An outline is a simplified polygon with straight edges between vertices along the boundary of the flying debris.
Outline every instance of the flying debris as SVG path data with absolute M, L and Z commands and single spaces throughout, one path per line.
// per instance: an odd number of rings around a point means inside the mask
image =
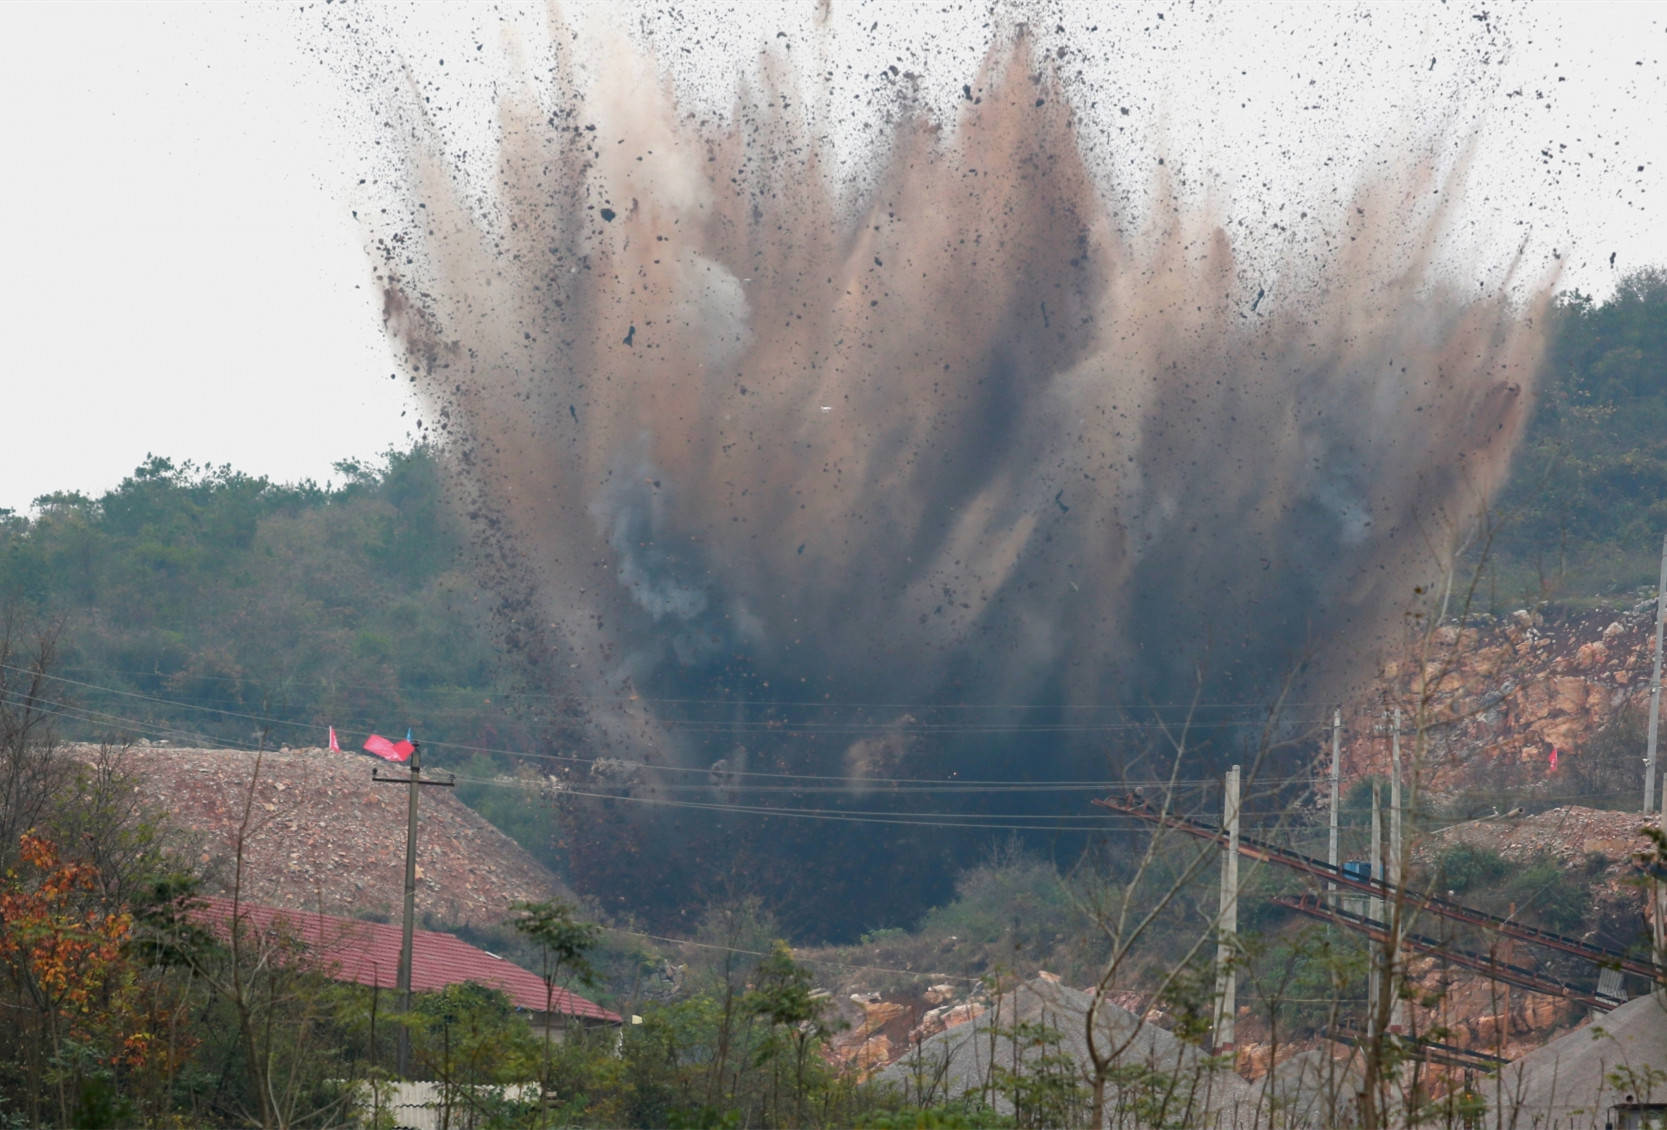
M 1462 190 L 1463 162 L 1441 172 L 1416 153 L 1323 208 L 1323 244 L 1292 240 L 1266 277 L 1310 279 L 1243 302 L 1243 265 L 1222 213 L 1171 185 L 1111 185 L 1089 164 L 1068 77 L 1023 34 L 1000 41 L 944 120 L 890 100 L 876 106 L 864 190 L 839 188 L 823 129 L 765 75 L 726 117 L 690 113 L 628 39 L 597 48 L 580 80 L 565 31 L 535 89 L 504 81 L 489 183 L 474 183 L 428 103 L 412 106 L 396 60 L 388 117 L 408 168 L 410 205 L 371 218 L 387 328 L 428 409 L 450 420 L 458 498 L 474 518 L 480 570 L 500 595 L 507 653 L 546 702 L 551 744 L 640 767 L 609 786 L 640 801 L 562 824 L 580 881 L 663 907 L 711 876 L 690 861 L 726 853 L 745 883 L 787 885 L 769 861 L 788 849 L 840 860 L 793 896 L 871 922 L 944 888 L 947 864 L 923 877 L 909 860 L 975 853 L 993 832 L 737 816 L 662 804 L 686 772 L 744 787 L 717 770 L 739 732 L 762 736 L 751 755 L 780 771 L 851 779 L 851 795 L 827 803 L 863 811 L 874 780 L 981 770 L 1046 781 L 1104 773 L 1108 734 L 1131 749 L 1140 731 L 1111 729 L 1107 703 L 1252 702 L 1294 666 L 1345 678 L 1370 633 L 1399 622 L 1409 593 L 1441 576 L 1457 539 L 1500 485 L 1533 397 L 1546 291 L 1511 299 L 1512 280 L 1462 293 L 1430 265 Z M 623 872 L 630 847 L 660 846 L 655 879 Z M 1195 729 L 1215 757 L 1239 732 L 1219 720 Z M 953 800 L 1031 815 L 1053 800 Z M 820 427 L 804 405 L 841 410 L 841 428 Z

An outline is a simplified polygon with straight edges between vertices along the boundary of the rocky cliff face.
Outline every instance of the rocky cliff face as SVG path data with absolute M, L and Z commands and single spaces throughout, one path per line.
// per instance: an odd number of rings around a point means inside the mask
M 1655 606 L 1652 600 L 1623 611 L 1548 614 L 1521 610 L 1503 618 L 1483 618 L 1467 627 L 1443 626 L 1409 643 L 1403 653 L 1383 665 L 1377 685 L 1345 711 L 1342 765 L 1345 783 L 1390 770 L 1390 717 L 1397 706 L 1402 712 L 1402 752 L 1408 773 L 1417 772 L 1420 786 L 1438 797 L 1494 780 L 1520 785 L 1544 785 L 1548 796 L 1570 798 L 1567 783 L 1590 780 L 1594 740 L 1627 709 L 1645 705 L 1651 668 Z

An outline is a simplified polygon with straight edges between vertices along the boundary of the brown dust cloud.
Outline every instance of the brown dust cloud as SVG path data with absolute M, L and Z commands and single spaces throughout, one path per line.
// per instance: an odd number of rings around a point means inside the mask
M 1417 606 L 1501 484 L 1532 403 L 1546 290 L 1512 276 L 1467 290 L 1432 267 L 1465 187 L 1466 162 L 1413 151 L 1360 178 L 1319 245 L 1293 249 L 1283 292 L 1248 270 L 1216 208 L 1191 202 L 1162 162 L 1135 188 L 1108 186 L 1085 156 L 1081 121 L 1056 63 L 1018 26 L 997 34 L 952 114 L 894 113 L 875 131 L 862 190 L 841 188 L 829 142 L 799 114 L 791 80 L 764 63 L 723 116 L 682 107 L 642 48 L 616 42 L 594 83 L 566 68 L 502 85 L 489 178 L 466 176 L 416 96 L 394 128 L 406 202 L 369 225 L 387 326 L 451 465 L 484 572 L 499 595 L 505 656 L 527 686 L 545 695 L 550 749 L 579 758 L 556 822 L 580 886 L 662 923 L 713 897 L 763 892 L 799 931 L 826 935 L 906 917 L 994 838 L 1018 826 L 1059 848 L 1092 822 L 1086 793 L 1044 786 L 1167 772 L 1160 718 L 1172 725 L 1197 701 L 1193 778 L 1237 754 L 1291 674 L 1298 701 L 1338 694 L 1368 645 Z

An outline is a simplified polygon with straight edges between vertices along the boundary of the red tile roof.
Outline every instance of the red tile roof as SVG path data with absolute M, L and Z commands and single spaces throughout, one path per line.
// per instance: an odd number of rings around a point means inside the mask
M 242 902 L 236 905 L 236 917 L 258 933 L 267 934 L 278 928 L 297 939 L 322 960 L 331 979 L 395 989 L 403 934 L 400 925 L 366 922 L 317 913 L 296 911 Z M 472 982 L 502 990 L 518 1008 L 541 1013 L 546 1010 L 546 987 L 542 978 L 511 962 L 466 943 L 455 935 L 423 930 L 413 930 L 412 991 L 436 991 L 453 984 Z M 550 999 L 550 1012 L 598 1022 L 619 1024 L 622 1017 L 558 986 Z M 202 897 L 191 914 L 225 938 L 230 935 L 234 903 L 225 897 Z

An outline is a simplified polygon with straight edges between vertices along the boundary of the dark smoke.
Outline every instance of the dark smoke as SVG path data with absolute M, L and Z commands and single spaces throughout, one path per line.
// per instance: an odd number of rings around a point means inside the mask
M 566 736 L 582 754 L 666 767 L 713 765 L 711 801 L 744 769 L 847 776 L 852 807 L 874 807 L 866 779 L 896 776 L 1071 777 L 1107 772 L 1107 734 L 999 732 L 1001 720 L 1064 721 L 1085 705 L 1266 700 L 1298 661 L 1336 676 L 1441 577 L 1455 543 L 1499 487 L 1533 395 L 1543 294 L 1524 307 L 1497 291 L 1459 293 L 1430 268 L 1465 173 L 1415 161 L 1361 185 L 1320 246 L 1294 249 L 1273 292 L 1244 274 L 1217 214 L 1185 207 L 1159 168 L 1135 230 L 1085 164 L 1069 99 L 1022 35 L 993 52 L 950 128 L 907 115 L 873 156 L 880 173 L 860 201 L 830 189 L 829 154 L 771 81 L 720 124 L 693 121 L 657 86 L 621 79 L 594 96 L 558 74 L 556 92 L 503 98 L 496 175 L 488 193 L 467 182 L 431 129 L 410 131 L 410 211 L 375 231 L 389 327 L 451 449 L 488 570 L 504 599 L 506 640 L 536 685 L 569 703 Z M 937 891 L 961 843 L 888 831 L 619 804 L 570 814 L 576 881 L 615 892 L 624 881 L 651 913 L 735 883 L 795 898 L 806 923 L 855 911 L 871 924 Z M 918 722 L 942 704 L 999 704 L 994 735 L 944 734 Z M 771 723 L 827 717 L 863 724 L 811 734 Z M 654 796 L 665 773 L 631 769 L 628 788 Z M 648 73 L 620 49 L 607 74 Z

